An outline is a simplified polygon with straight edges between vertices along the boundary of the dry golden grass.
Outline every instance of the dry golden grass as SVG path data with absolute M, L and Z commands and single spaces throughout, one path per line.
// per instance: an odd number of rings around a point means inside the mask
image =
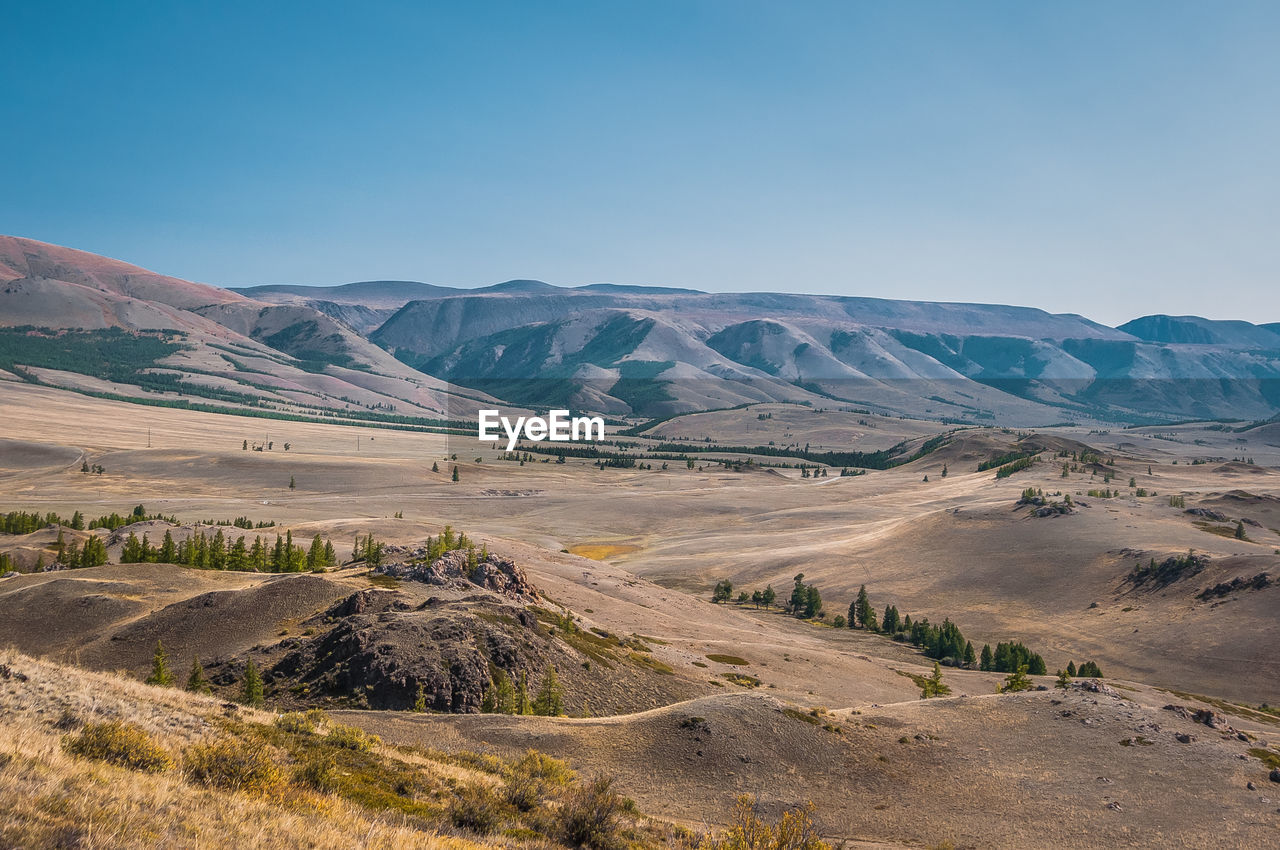
M 336 797 L 305 792 L 291 786 L 287 795 L 228 793 L 192 784 L 178 768 L 151 774 L 69 755 L 60 742 L 83 721 L 123 721 L 144 730 L 158 743 L 174 754 L 211 734 L 225 708 L 218 701 L 172 689 L 151 687 L 121 676 L 85 672 L 9 652 L 0 654 L 0 813 L 0 846 L 28 848 L 61 847 L 125 848 L 229 846 L 267 848 L 443 848 L 469 850 L 486 845 L 467 839 L 410 828 L 400 816 L 379 816 Z M 237 708 L 241 720 L 267 722 L 272 715 Z M 450 766 L 449 774 L 464 782 L 473 772 Z

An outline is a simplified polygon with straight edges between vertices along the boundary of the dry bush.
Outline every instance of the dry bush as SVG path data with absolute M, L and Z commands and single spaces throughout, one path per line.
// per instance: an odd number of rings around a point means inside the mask
M 506 802 L 521 812 L 530 812 L 541 804 L 550 789 L 565 787 L 574 781 L 575 775 L 565 762 L 531 749 L 509 766 L 505 773 L 501 793 Z
M 280 769 L 266 748 L 233 738 L 225 738 L 208 743 L 198 743 L 185 748 L 183 755 L 183 767 L 188 779 L 194 783 L 223 790 L 270 794 L 282 791 L 284 779 Z
M 376 735 L 368 733 L 357 727 L 339 724 L 333 724 L 326 736 L 325 740 L 336 746 L 361 752 L 370 752 L 381 745 L 381 739 Z
M 173 761 L 169 754 L 142 728 L 134 724 L 115 721 L 87 724 L 78 734 L 66 736 L 62 742 L 63 748 L 72 755 L 105 762 L 145 772 L 159 772 L 171 768 Z
M 466 829 L 481 835 L 488 835 L 498 830 L 504 822 L 506 813 L 502 800 L 488 787 L 483 785 L 470 785 L 459 789 L 449 805 L 448 816 L 455 827 Z
M 275 726 L 283 731 L 296 734 L 315 734 L 321 728 L 328 725 L 328 718 L 324 711 L 317 709 L 311 709 L 305 712 L 288 712 L 277 717 L 275 721 Z
M 756 799 L 752 796 L 744 794 L 737 798 L 730 826 L 720 840 L 705 839 L 700 846 L 700 850 L 830 850 L 829 846 L 819 839 L 813 819 L 815 807 L 812 803 L 785 812 L 776 823 L 771 823 L 760 815 Z
M 612 778 L 602 777 L 575 788 L 565 795 L 556 818 L 557 837 L 570 846 L 591 848 L 595 850 L 615 850 L 626 845 L 621 836 L 622 815 L 629 809 L 627 800 L 612 790 Z
M 293 774 L 293 781 L 299 785 L 318 791 L 328 793 L 334 791 L 337 769 L 336 765 L 331 756 L 323 754 L 316 754 L 299 764 Z

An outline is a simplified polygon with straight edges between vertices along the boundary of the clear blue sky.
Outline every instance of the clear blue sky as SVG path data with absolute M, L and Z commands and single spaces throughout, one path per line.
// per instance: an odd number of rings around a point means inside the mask
M 0 56 L 0 231 L 107 254 L 173 275 L 223 285 L 342 282 L 390 277 L 472 287 L 524 276 L 565 285 L 608 282 L 1028 304 L 1116 323 L 1151 311 L 1277 322 L 1280 311 L 1280 2 L 1154 2 L 664 2 L 250 3 L 6 2 Z

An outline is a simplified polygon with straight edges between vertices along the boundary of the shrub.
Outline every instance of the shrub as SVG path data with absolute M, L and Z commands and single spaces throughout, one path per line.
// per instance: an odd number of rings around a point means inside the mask
M 336 766 L 332 758 L 327 755 L 314 755 L 303 762 L 294 770 L 293 779 L 298 784 L 322 792 L 330 792 L 334 789 L 336 774 Z
M 237 739 L 228 738 L 208 743 L 200 743 L 187 747 L 183 754 L 183 766 L 188 779 L 194 783 L 224 790 L 268 793 L 280 790 L 283 783 L 281 771 L 266 748 Z
M 448 815 L 454 826 L 485 835 L 495 832 L 501 825 L 504 813 L 501 802 L 492 790 L 483 785 L 470 785 L 459 790 L 449 804 Z
M 356 727 L 339 724 L 333 724 L 326 737 L 326 741 L 336 746 L 361 752 L 370 752 L 381 745 L 381 738 Z
M 626 800 L 612 790 L 612 778 L 602 777 L 577 787 L 564 797 L 559 813 L 558 821 L 559 837 L 569 846 L 585 846 L 597 850 L 612 850 L 623 845 L 620 835 L 621 816 L 627 809 Z
M 141 727 L 116 720 L 102 723 L 89 723 L 76 735 L 63 737 L 62 747 L 70 754 L 84 758 L 102 761 L 128 768 L 149 772 L 160 772 L 172 766 L 173 760 L 165 750 Z
M 511 772 L 518 772 L 533 776 L 554 786 L 565 786 L 571 783 L 575 778 L 575 773 L 566 762 L 535 750 L 530 749 L 520 759 L 513 763 Z
M 318 709 L 312 709 L 305 712 L 288 712 L 277 717 L 275 721 L 276 727 L 286 732 L 297 734 L 315 734 L 319 728 L 328 723 L 327 716 L 323 711 Z
M 501 793 L 506 802 L 521 812 L 530 812 L 541 803 L 549 786 L 562 787 L 569 785 L 576 776 L 565 762 L 534 750 L 530 750 L 507 769 Z

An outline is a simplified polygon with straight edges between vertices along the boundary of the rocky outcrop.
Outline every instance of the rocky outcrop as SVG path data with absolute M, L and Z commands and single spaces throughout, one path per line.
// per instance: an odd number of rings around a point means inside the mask
M 470 561 L 471 553 L 463 549 L 448 552 L 432 561 L 426 563 L 427 551 L 425 547 L 389 547 L 384 550 L 384 563 L 377 568 L 377 572 L 394 577 L 459 590 L 473 590 L 477 587 L 510 597 L 532 602 L 538 600 L 538 592 L 525 573 L 512 559 L 488 553 L 482 557 L 477 556 L 474 566 Z
M 420 694 L 427 710 L 457 713 L 478 712 L 493 671 L 499 668 L 514 680 L 522 673 L 536 674 L 548 661 L 547 640 L 539 634 L 535 617 L 525 609 L 497 604 L 442 602 L 434 599 L 414 608 L 406 604 L 392 591 L 365 590 L 354 594 L 326 611 L 327 618 L 338 622 L 325 633 L 309 639 L 290 639 L 287 654 L 268 670 L 268 679 L 311 699 L 333 698 L 367 708 L 401 710 L 413 708 Z

